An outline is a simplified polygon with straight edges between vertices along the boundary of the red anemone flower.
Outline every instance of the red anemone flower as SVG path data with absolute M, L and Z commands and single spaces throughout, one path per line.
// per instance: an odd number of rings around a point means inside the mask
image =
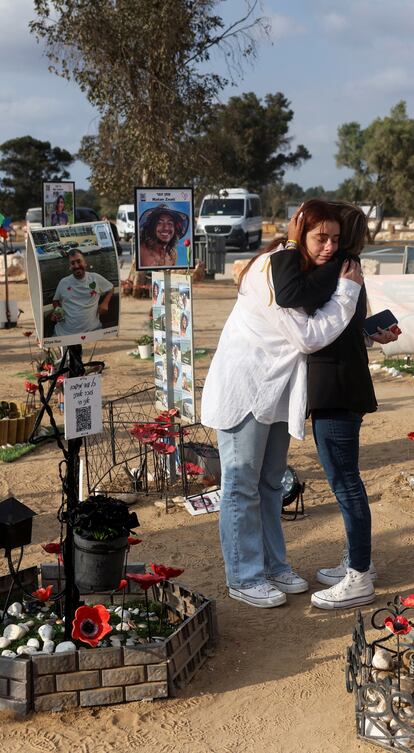
M 52 542 L 47 544 L 42 544 L 42 549 L 49 554 L 60 554 L 62 550 L 61 545 L 60 543 L 56 542 Z
M 414 440 L 414 432 L 410 432 L 407 434 L 407 438 L 411 440 Z
M 168 444 L 163 442 L 153 442 L 152 447 L 157 453 L 162 454 L 171 454 L 175 452 L 177 448 L 173 445 Z
M 160 564 L 150 563 L 150 566 L 154 573 L 161 578 L 167 580 L 180 576 L 184 571 L 184 569 L 181 569 L 167 566 Z
M 205 474 L 205 469 L 204 469 L 197 465 L 189 461 L 188 461 L 184 463 L 184 468 L 188 476 L 189 475 L 201 475 Z M 182 473 L 182 467 L 181 465 L 178 469 L 178 473 Z
M 411 594 L 404 598 L 400 596 L 400 601 L 403 606 L 408 607 L 414 607 L 414 594 Z
M 130 430 L 131 435 L 143 443 L 151 443 L 157 440 L 159 436 L 158 427 L 155 428 L 146 426 L 141 426 L 137 424 Z
M 94 606 L 82 606 L 77 609 L 75 613 L 75 617 L 72 624 L 72 638 L 76 639 L 95 647 L 104 636 L 113 630 L 109 624 L 110 612 L 102 605 L 96 605 Z
M 129 536 L 128 539 L 128 545 L 131 546 L 138 544 L 142 542 L 143 541 L 135 536 Z
M 49 600 L 51 596 L 51 594 L 53 590 L 53 585 L 49 585 L 49 586 L 41 588 L 38 588 L 36 591 L 32 592 L 32 596 L 38 600 L 38 601 L 45 602 Z
M 167 414 L 169 413 L 162 413 L 155 417 L 154 421 L 158 424 L 170 424 L 172 420 L 172 418 Z
M 125 589 L 128 585 L 128 581 L 125 579 L 121 579 L 117 590 L 120 591 Z
M 30 338 L 32 336 L 33 332 L 31 331 L 27 331 L 23 332 L 23 334 L 25 337 Z
M 161 582 L 162 578 L 157 575 L 149 573 L 140 574 L 134 573 L 126 573 L 127 578 L 136 582 L 137 582 L 144 591 L 148 590 L 152 586 L 156 584 Z
M 29 380 L 25 380 L 24 384 L 25 390 L 27 393 L 31 394 L 35 394 L 38 388 L 37 384 L 32 382 Z
M 405 635 L 409 633 L 413 628 L 405 617 L 401 615 L 396 616 L 390 616 L 384 619 L 384 626 L 395 635 Z

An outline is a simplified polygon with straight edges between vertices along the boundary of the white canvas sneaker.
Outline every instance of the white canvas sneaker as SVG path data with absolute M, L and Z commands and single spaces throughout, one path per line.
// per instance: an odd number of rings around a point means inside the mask
M 317 581 L 323 584 L 334 585 L 339 582 L 345 577 L 349 564 L 349 555 L 347 550 L 345 550 L 342 560 L 338 566 L 330 568 L 322 568 L 317 571 L 316 576 Z M 373 581 L 377 579 L 377 573 L 374 565 L 371 559 L 369 573 Z
M 309 588 L 309 583 L 299 575 L 293 571 L 286 571 L 274 576 L 267 578 L 268 583 L 273 587 L 275 587 L 285 593 L 301 593 L 306 592 Z
M 375 600 L 375 592 L 372 580 L 369 571 L 365 572 L 360 572 L 348 567 L 345 577 L 338 583 L 328 589 L 315 592 L 311 597 L 311 604 L 316 607 L 327 610 L 345 608 L 351 608 L 370 603 Z
M 284 604 L 286 601 L 286 595 L 276 588 L 275 588 L 266 582 L 250 588 L 242 589 L 238 589 L 233 587 L 229 587 L 229 596 L 234 599 L 262 608 L 269 608 L 278 606 Z

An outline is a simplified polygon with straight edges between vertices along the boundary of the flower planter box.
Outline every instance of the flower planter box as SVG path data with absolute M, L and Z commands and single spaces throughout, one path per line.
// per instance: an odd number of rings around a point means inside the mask
M 34 711 L 56 711 L 68 708 L 107 705 L 139 700 L 162 698 L 174 695 L 189 682 L 207 658 L 217 639 L 215 603 L 177 583 L 167 582 L 165 586 L 164 599 L 173 621 L 175 616 L 180 621 L 175 632 L 164 641 L 130 646 L 78 650 L 72 653 L 38 654 L 11 659 L 0 656 L 0 709 L 9 709 L 22 715 Z M 43 586 L 58 583 L 58 565 L 42 565 L 39 573 Z M 125 603 L 136 601 L 142 593 L 138 585 L 131 580 L 125 595 Z M 119 603 L 123 600 L 121 594 L 94 594 L 93 602 Z M 4 599 L 10 584 L 10 576 L 0 578 L 0 599 Z M 35 567 L 21 573 L 24 582 L 32 584 Z M 141 572 L 144 568 L 142 564 L 130 564 L 127 571 Z M 156 597 L 161 601 L 161 589 L 155 586 Z

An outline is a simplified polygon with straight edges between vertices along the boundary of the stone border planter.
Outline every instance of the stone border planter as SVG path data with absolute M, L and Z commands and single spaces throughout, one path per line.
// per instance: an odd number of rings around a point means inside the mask
M 207 658 L 217 639 L 215 603 L 179 584 L 167 582 L 165 587 L 164 599 L 172 617 L 181 620 L 176 631 L 163 642 L 154 642 L 131 647 L 82 649 L 75 652 L 49 655 L 41 654 L 10 659 L 0 656 L 0 709 L 8 709 L 24 715 L 32 711 L 57 711 L 72 707 L 84 707 L 116 704 L 137 700 L 163 698 L 174 694 L 188 683 Z M 57 582 L 58 565 L 45 565 L 40 567 L 42 586 Z M 136 600 L 141 591 L 132 581 L 125 602 Z M 121 597 L 95 594 L 93 601 L 121 602 Z M 0 578 L 0 597 L 4 596 L 10 585 L 10 576 Z M 21 577 L 32 584 L 35 567 L 21 573 Z M 128 571 L 143 571 L 143 564 L 130 564 Z M 161 597 L 161 590 L 156 588 L 157 597 Z

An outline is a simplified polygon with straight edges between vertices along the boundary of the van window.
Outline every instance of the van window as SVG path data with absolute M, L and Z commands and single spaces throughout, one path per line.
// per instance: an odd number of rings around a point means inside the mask
M 128 220 L 132 222 L 134 221 L 135 217 L 135 213 L 134 211 L 130 211 L 126 214 L 128 215 Z
M 203 202 L 200 216 L 205 217 L 224 215 L 235 217 L 244 217 L 244 199 L 216 199 L 207 199 Z
M 29 209 L 26 214 L 26 221 L 30 223 L 42 223 L 42 210 L 39 208 L 32 208 L 34 209 Z
M 261 216 L 261 203 L 259 198 L 252 198 L 250 199 L 251 207 L 251 216 L 254 217 Z

